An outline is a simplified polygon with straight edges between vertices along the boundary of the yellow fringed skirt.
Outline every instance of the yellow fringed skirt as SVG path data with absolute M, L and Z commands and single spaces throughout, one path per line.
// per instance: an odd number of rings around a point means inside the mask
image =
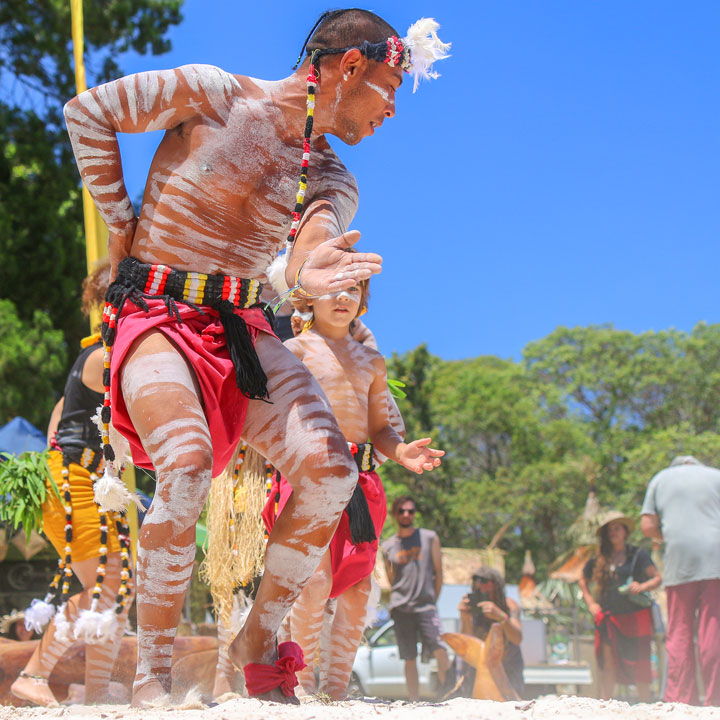
M 94 502 L 93 483 L 89 470 L 75 462 L 68 465 L 72 510 L 72 527 L 73 539 L 71 545 L 73 563 L 100 556 L 100 519 L 99 506 Z M 65 554 L 65 513 L 62 501 L 56 496 L 48 482 L 48 492 L 43 508 L 43 532 L 62 558 Z M 52 449 L 49 454 L 48 464 L 51 474 L 62 494 L 62 453 Z M 107 553 L 121 552 L 114 521 L 110 513 L 106 513 L 108 529 Z

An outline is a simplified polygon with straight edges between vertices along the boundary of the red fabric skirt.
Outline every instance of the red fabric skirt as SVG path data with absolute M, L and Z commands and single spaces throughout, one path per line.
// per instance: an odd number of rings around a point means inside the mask
M 152 329 L 158 330 L 173 343 L 192 368 L 200 388 L 203 406 L 211 437 L 213 453 L 213 476 L 219 475 L 227 465 L 241 436 L 249 401 L 236 386 L 235 370 L 226 345 L 224 329 L 217 311 L 203 305 L 201 312 L 179 302 L 177 306 L 182 322 L 170 315 L 163 299 L 145 298 L 149 308 L 148 313 L 127 299 L 117 324 L 116 338 L 112 347 L 111 364 L 111 401 L 113 426 L 129 441 L 134 464 L 146 469 L 152 469 L 152 464 L 130 420 L 120 387 L 118 372 L 133 342 Z M 251 337 L 254 343 L 260 331 L 275 336 L 261 308 L 253 307 L 234 311 L 245 320 Z
M 651 682 L 650 642 L 652 633 L 652 616 L 649 608 L 644 608 L 632 613 L 615 615 L 600 610 L 595 617 L 595 653 L 599 667 L 603 667 L 602 643 L 606 643 L 610 645 L 616 671 L 617 682 L 624 684 L 647 683 Z
M 370 575 L 374 567 L 378 548 L 378 540 L 357 544 L 352 543 L 347 513 L 343 512 L 338 526 L 329 545 L 333 582 L 329 598 L 335 598 L 349 588 Z M 380 477 L 375 471 L 360 471 L 358 483 L 366 498 L 377 537 L 379 538 L 387 515 L 387 501 Z M 288 482 L 280 473 L 276 473 L 271 491 L 262 514 L 268 533 L 272 530 L 275 520 L 286 504 L 292 492 L 292 488 Z

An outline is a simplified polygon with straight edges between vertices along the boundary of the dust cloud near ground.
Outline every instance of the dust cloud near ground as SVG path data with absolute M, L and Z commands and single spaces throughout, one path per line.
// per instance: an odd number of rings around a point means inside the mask
M 532 701 L 497 702 L 459 698 L 439 703 L 426 703 L 388 702 L 370 699 L 328 703 L 306 699 L 300 707 L 264 702 L 256 699 L 232 698 L 214 707 L 208 707 L 190 698 L 182 705 L 137 709 L 124 705 L 85 706 L 74 705 L 57 708 L 28 708 L 0 707 L 0 720 L 27 720 L 38 718 L 51 718 L 119 720 L 270 720 L 401 720 L 542 720 L 627 718 L 631 720 L 661 719 L 676 720 L 687 718 L 702 720 L 720 717 L 719 708 L 703 708 L 674 703 L 628 704 L 617 700 L 606 701 L 583 697 L 565 696 L 548 696 Z

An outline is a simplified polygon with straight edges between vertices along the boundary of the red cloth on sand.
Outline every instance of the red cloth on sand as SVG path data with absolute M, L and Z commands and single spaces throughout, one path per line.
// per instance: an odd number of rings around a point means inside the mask
M 117 323 L 116 339 L 112 347 L 111 366 L 111 397 L 113 426 L 129 441 L 134 463 L 143 468 L 152 469 L 152 464 L 130 420 L 120 387 L 118 372 L 133 342 L 151 329 L 157 329 L 175 345 L 191 366 L 200 388 L 203 405 L 211 436 L 213 452 L 213 476 L 220 474 L 228 463 L 240 438 L 249 401 L 236 386 L 235 370 L 226 345 L 224 329 L 217 311 L 203 305 L 202 313 L 180 302 L 176 306 L 183 322 L 170 315 L 163 299 L 145 298 L 150 310 L 146 312 L 128 299 Z M 261 308 L 236 309 L 236 314 L 243 317 L 254 343 L 260 331 L 275 336 Z M 157 395 L 157 402 L 163 403 L 162 395 Z
M 294 689 L 299 683 L 296 676 L 296 672 L 303 669 L 306 665 L 302 649 L 297 643 L 291 641 L 278 644 L 278 660 L 273 664 L 249 663 L 243 667 L 246 690 L 250 697 L 262 695 L 278 687 L 287 697 L 294 696 Z
M 343 512 L 338 526 L 329 546 L 333 579 L 333 584 L 330 594 L 331 598 L 339 596 L 346 590 L 371 574 L 374 567 L 378 548 L 378 540 L 354 545 L 352 542 L 347 513 Z M 379 538 L 387 515 L 387 501 L 380 477 L 375 471 L 360 471 L 358 483 L 366 498 L 377 537 Z M 292 492 L 291 486 L 284 477 L 276 473 L 271 491 L 262 514 L 268 533 L 272 530 L 276 518 L 275 505 L 277 500 L 277 515 L 282 511 Z

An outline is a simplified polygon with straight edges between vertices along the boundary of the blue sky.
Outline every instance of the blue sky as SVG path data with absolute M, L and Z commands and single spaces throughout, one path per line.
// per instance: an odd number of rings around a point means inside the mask
M 442 2 L 375 2 L 367 6 L 402 31 L 420 16 L 435 17 L 442 25 L 440 37 L 453 43 L 452 57 L 436 66 L 442 77 L 412 93 L 409 81 L 398 94 L 396 117 L 354 148 L 329 138 L 360 185 L 360 208 L 352 227 L 364 233 L 358 247 L 383 254 L 384 272 L 372 280 L 370 311 L 366 318 L 386 356 L 427 342 L 430 351 L 448 360 L 487 354 L 519 358 L 523 347 L 558 327 L 607 322 L 628 330 L 691 329 L 698 321 L 720 321 L 716 292 L 720 252 L 720 53 L 717 46 L 720 4 L 711 0 L 682 3 L 665 0 L 479 0 L 472 3 L 449 0 Z M 123 56 L 120 64 L 126 72 L 200 62 L 256 77 L 278 79 L 288 74 L 305 36 L 318 14 L 332 5 L 318 1 L 249 3 L 214 0 L 186 0 L 183 24 L 172 30 L 173 52 L 157 57 Z M 159 133 L 120 138 L 131 197 L 140 195 Z

